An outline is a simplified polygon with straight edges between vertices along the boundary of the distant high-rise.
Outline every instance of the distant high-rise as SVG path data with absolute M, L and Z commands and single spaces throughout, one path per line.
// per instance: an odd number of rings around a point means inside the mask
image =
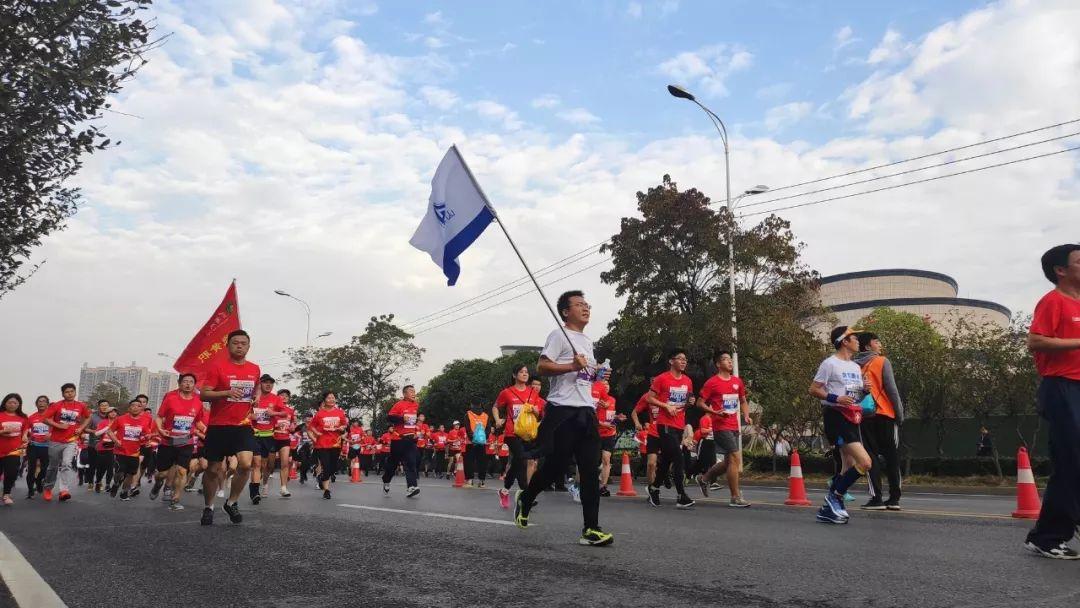
M 152 410 L 156 411 L 166 393 L 177 388 L 177 373 L 166 371 L 150 372 L 149 377 L 148 388 L 146 392 L 149 398 L 149 403 Z
M 147 393 L 149 382 L 149 373 L 146 367 L 137 366 L 134 361 L 130 366 L 116 366 L 114 362 L 110 362 L 109 366 L 90 367 L 85 362 L 80 371 L 80 377 L 78 385 L 78 399 L 83 400 L 89 399 L 98 385 L 105 383 L 121 385 L 132 399 L 136 394 Z

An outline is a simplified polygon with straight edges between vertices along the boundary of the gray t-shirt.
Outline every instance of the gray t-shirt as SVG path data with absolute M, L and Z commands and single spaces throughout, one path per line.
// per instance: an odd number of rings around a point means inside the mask
M 597 363 L 594 356 L 592 340 L 583 333 L 567 329 L 565 330 L 577 352 L 584 355 L 589 365 L 586 369 L 552 376 L 547 401 L 553 405 L 595 408 L 595 402 L 592 396 L 592 385 L 596 379 Z M 561 330 L 554 330 L 549 335 L 540 356 L 557 363 L 573 363 L 574 353 Z
M 92 414 L 89 424 L 87 425 L 88 437 L 87 446 L 95 449 L 102 438 L 95 435 L 94 431 L 96 430 L 102 421 L 108 418 L 107 414 L 103 415 L 96 410 Z
M 822 361 L 814 378 L 814 382 L 823 384 L 827 393 L 840 396 L 845 395 L 852 397 L 856 404 L 861 401 L 864 395 L 864 388 L 862 372 L 858 364 L 850 360 L 844 360 L 834 355 Z M 831 406 L 835 405 L 825 400 L 821 400 L 822 406 Z

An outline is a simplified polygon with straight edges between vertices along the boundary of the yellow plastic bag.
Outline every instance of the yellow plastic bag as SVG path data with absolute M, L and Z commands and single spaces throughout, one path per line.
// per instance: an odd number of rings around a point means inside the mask
M 522 411 L 514 423 L 514 427 L 515 435 L 522 439 L 523 441 L 530 442 L 536 439 L 538 432 L 539 421 L 534 408 L 531 404 L 525 404 Z

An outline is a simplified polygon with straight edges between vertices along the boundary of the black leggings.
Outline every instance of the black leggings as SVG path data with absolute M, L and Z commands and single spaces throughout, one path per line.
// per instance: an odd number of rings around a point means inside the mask
M 661 449 L 659 454 L 657 472 L 654 488 L 664 484 L 665 480 L 670 479 L 680 497 L 685 495 L 684 480 L 684 460 L 681 448 L 682 430 L 660 425 L 658 429 Z
M 47 445 L 43 446 L 29 445 L 27 451 L 27 469 L 26 478 L 28 489 L 32 492 L 41 490 L 49 463 L 50 459 Z M 35 473 L 35 466 L 39 466 L 40 470 Z
M 21 457 L 17 455 L 9 455 L 0 459 L 0 470 L 2 470 L 3 480 L 3 495 L 10 494 L 18 479 L 21 462 Z
M 95 463 L 94 464 L 94 479 L 95 483 L 101 483 L 104 478 L 107 485 L 111 485 L 112 479 L 112 473 L 114 462 L 114 452 L 110 450 L 106 451 L 97 451 Z
M 508 490 L 513 487 L 513 483 L 517 481 L 519 488 L 523 490 L 527 487 L 527 465 L 524 450 L 524 443 L 520 437 L 514 436 L 508 436 L 504 439 L 510 452 L 509 459 L 509 464 L 504 481 L 504 488 Z
M 487 462 L 486 445 L 482 444 L 469 444 L 466 457 L 467 461 L 466 467 L 467 467 L 466 477 L 470 479 L 474 477 L 478 477 L 480 481 L 485 481 L 487 473 Z
M 320 484 L 330 479 L 335 472 L 337 466 L 340 453 L 340 448 L 319 448 L 314 450 L 316 459 L 321 466 L 318 478 Z
M 584 528 L 597 528 L 599 508 L 599 466 L 601 446 L 595 413 L 592 408 L 561 406 L 549 404 L 539 428 L 538 441 L 545 456 L 542 465 L 534 474 L 522 496 L 521 500 L 527 511 L 538 495 L 554 482 L 563 480 L 570 459 L 576 459 L 580 478 L 580 494 Z

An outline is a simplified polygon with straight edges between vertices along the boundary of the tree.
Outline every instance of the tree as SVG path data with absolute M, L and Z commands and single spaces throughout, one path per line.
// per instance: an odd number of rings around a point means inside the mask
M 291 349 L 288 354 L 292 360 L 286 379 L 299 381 L 298 409 L 316 407 L 322 392 L 330 390 L 335 392 L 340 405 L 348 411 L 350 417 L 362 417 L 374 420 L 382 407 L 388 402 L 392 403 L 400 394 L 401 386 L 407 383 L 406 374 L 416 368 L 421 361 L 424 350 L 412 343 L 413 335 L 397 327 L 392 314 L 371 318 L 362 335 L 353 337 L 348 344 L 336 347 Z
M 152 0 L 69 0 L 48 2 L 8 2 L 0 6 L 0 166 L 0 266 L 0 298 L 27 280 L 41 264 L 20 275 L 20 269 L 43 237 L 64 227 L 64 221 L 76 211 L 80 198 L 79 190 L 64 185 L 82 166 L 82 156 L 114 145 L 96 122 L 110 106 L 107 100 L 147 62 L 144 56 L 156 43 L 148 40 L 153 27 L 137 16 Z
M 99 383 L 93 390 L 91 394 L 86 400 L 92 411 L 96 410 L 96 404 L 103 399 L 109 402 L 121 414 L 126 412 L 129 402 L 133 398 L 126 388 L 109 383 Z

